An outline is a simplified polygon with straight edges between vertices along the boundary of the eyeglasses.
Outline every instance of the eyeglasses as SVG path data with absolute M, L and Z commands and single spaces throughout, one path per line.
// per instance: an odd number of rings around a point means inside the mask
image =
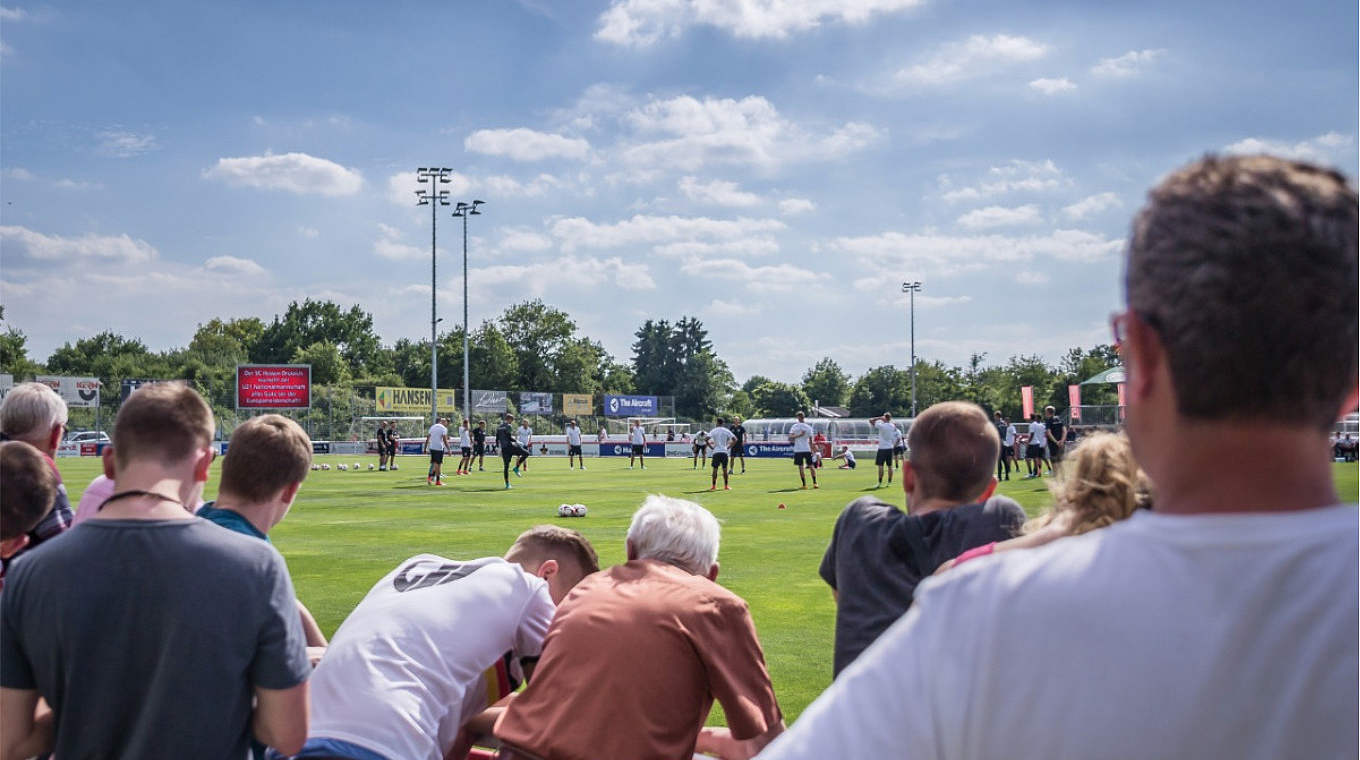
M 1129 324 L 1135 319 L 1155 331 L 1160 335 L 1162 331 L 1160 321 L 1154 315 L 1137 312 L 1131 308 L 1124 311 L 1111 314 L 1110 319 L 1111 333 L 1116 352 L 1120 351 L 1129 334 Z

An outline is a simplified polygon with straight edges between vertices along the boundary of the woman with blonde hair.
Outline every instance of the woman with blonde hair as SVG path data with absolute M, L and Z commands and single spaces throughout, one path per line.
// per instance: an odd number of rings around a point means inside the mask
M 941 565 L 937 574 L 968 560 L 997 552 L 1038 547 L 1062 537 L 1079 535 L 1127 518 L 1139 507 L 1151 508 L 1151 496 L 1148 481 L 1135 460 L 1127 437 L 1122 433 L 1098 432 L 1085 437 L 1065 459 L 1057 478 L 1050 485 L 1055 504 L 1043 514 L 1026 522 L 1017 538 L 976 547 Z

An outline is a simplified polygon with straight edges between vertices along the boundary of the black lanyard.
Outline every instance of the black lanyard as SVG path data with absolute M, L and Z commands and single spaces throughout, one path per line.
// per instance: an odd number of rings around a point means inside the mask
M 163 501 L 172 502 L 183 507 L 183 503 L 179 499 L 149 490 L 129 490 L 113 494 L 102 502 L 96 510 L 97 512 L 103 509 L 108 503 L 125 498 L 139 496 L 152 496 Z

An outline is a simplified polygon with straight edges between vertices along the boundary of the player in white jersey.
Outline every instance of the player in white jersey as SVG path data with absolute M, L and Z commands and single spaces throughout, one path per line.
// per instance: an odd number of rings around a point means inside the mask
M 712 471 L 710 491 L 716 490 L 716 482 L 719 470 L 721 468 L 724 484 L 724 490 L 730 490 L 729 479 L 730 466 L 729 459 L 729 451 L 735 437 L 722 418 L 717 418 L 715 427 L 707 434 L 708 444 L 713 450 L 710 459 Z
M 469 420 L 465 418 L 461 421 L 459 443 L 461 456 L 456 475 L 465 475 L 470 474 L 470 466 L 473 456 L 471 429 Z
M 692 469 L 696 469 L 701 463 L 707 466 L 708 439 L 708 435 L 707 431 L 700 430 L 694 435 L 692 448 L 693 458 Z
M 790 427 L 788 437 L 793 444 L 794 462 L 798 469 L 802 489 L 807 489 L 807 479 L 805 475 L 805 470 L 811 473 L 814 490 L 819 488 L 817 481 L 811 446 L 814 429 L 804 421 L 806 415 L 800 410 L 796 415 L 797 422 Z
M 523 472 L 527 472 L 527 460 L 532 453 L 531 443 L 532 439 L 533 431 L 529 425 L 527 419 L 521 417 L 519 426 L 516 431 L 516 440 L 519 446 L 522 451 L 514 468 L 517 474 Z
M 892 418 L 890 413 L 885 412 L 883 415 L 870 419 L 869 423 L 875 430 L 878 436 L 878 443 L 875 462 L 878 470 L 878 487 L 883 487 L 884 467 L 887 467 L 887 482 L 891 485 L 893 476 L 894 464 L 894 449 L 901 432 L 892 422 Z
M 424 553 L 407 560 L 377 583 L 336 632 L 325 655 L 310 679 L 311 721 L 304 756 L 405 758 L 427 760 L 466 756 L 469 737 L 459 735 L 464 727 L 486 734 L 499 709 L 482 712 L 510 689 L 503 681 L 493 690 L 490 683 L 509 674 L 498 666 L 508 656 L 512 673 L 521 661 L 529 678 L 557 605 L 583 577 L 598 570 L 598 558 L 587 540 L 575 531 L 544 524 L 522 534 L 503 559 L 491 557 L 462 562 Z
M 445 453 L 450 445 L 446 418 L 438 418 L 434 424 L 429 428 L 426 445 L 430 458 L 430 465 L 426 483 L 442 487 L 442 463 Z
M 837 468 L 840 469 L 855 469 L 857 465 L 855 456 L 848 445 L 843 445 L 840 453 L 832 457 L 832 460 L 841 459 L 845 462 Z
M 581 431 L 575 419 L 573 419 L 568 422 L 566 429 L 566 433 L 568 448 L 569 470 L 573 465 L 573 457 L 579 460 L 580 468 L 581 472 L 585 470 L 584 459 L 582 451 L 582 438 Z
M 634 420 L 629 433 L 630 447 L 630 470 L 634 465 L 635 456 L 641 469 L 645 469 L 645 432 L 639 421 Z

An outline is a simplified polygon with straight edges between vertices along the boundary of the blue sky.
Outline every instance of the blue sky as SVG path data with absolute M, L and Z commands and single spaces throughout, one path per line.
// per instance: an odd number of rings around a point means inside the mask
M 909 278 L 926 283 L 917 305 L 917 355 L 960 365 L 975 351 L 996 362 L 1021 352 L 1055 359 L 1068 347 L 1107 341 L 1107 317 L 1119 304 L 1119 254 L 1131 215 L 1159 176 L 1206 151 L 1277 152 L 1338 166 L 1354 179 L 1357 159 L 1357 13 L 1354 3 L 968 2 L 942 0 L 628 0 L 574 3 L 525 0 L 519 3 L 20 3 L 0 10 L 0 297 L 39 360 L 63 342 L 112 328 L 158 349 L 186 345 L 197 324 L 217 316 L 271 316 L 302 297 L 328 298 L 369 309 L 383 339 L 429 336 L 430 212 L 414 205 L 414 168 L 438 164 L 454 169 L 453 199 L 488 201 L 470 228 L 472 324 L 533 296 L 572 313 L 580 328 L 626 360 L 634 329 L 646 318 L 700 317 L 740 381 L 754 372 L 791 380 L 826 354 L 852 372 L 908 361 L 907 307 L 898 285 Z M 439 298 L 446 325 L 461 316 L 461 226 L 441 210 Z

